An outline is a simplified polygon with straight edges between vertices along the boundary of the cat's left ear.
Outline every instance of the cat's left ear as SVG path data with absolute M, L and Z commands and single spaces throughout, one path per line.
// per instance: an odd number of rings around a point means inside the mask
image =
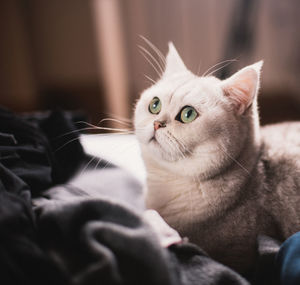
M 237 114 L 241 115 L 251 106 L 257 95 L 259 89 L 260 83 L 260 77 L 261 69 L 264 61 L 260 61 L 256 63 L 248 66 L 244 68 L 237 72 L 229 78 L 222 82 L 222 88 L 225 96 L 229 98 L 232 102 L 235 107 Z
M 188 70 L 187 69 L 181 58 L 178 53 L 175 47 L 172 42 L 169 42 L 169 50 L 166 59 L 166 65 L 165 70 L 163 76 L 167 76 L 184 71 Z

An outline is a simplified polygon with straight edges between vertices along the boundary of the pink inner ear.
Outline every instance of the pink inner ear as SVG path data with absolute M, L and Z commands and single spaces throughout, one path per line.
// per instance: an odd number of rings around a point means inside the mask
M 258 80 L 258 76 L 257 72 L 253 69 L 249 69 L 243 70 L 239 72 L 230 78 L 229 78 L 223 88 L 225 96 L 229 97 L 233 102 L 236 105 L 238 114 L 242 114 L 251 104 L 255 96 Z

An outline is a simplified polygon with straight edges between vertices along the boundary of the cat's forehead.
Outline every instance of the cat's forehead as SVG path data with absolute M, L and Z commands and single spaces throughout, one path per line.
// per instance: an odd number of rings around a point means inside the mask
M 162 79 L 150 88 L 144 95 L 148 100 L 152 99 L 153 97 L 157 97 L 161 100 L 171 105 L 181 104 L 198 103 L 207 102 L 209 99 L 218 95 L 218 89 L 220 80 L 214 77 L 199 77 L 195 76 L 189 76 L 178 78 L 170 78 Z

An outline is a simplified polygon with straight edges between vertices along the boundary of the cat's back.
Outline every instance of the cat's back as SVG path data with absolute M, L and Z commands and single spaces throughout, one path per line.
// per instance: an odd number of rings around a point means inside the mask
M 292 188 L 300 194 L 300 122 L 288 122 L 265 126 L 261 128 L 261 138 L 262 146 L 261 161 L 264 165 L 265 174 L 268 181 L 272 183 L 273 188 L 285 181 L 289 181 L 295 183 Z M 286 186 L 290 186 L 287 183 Z M 287 189 L 292 187 L 286 187 Z
M 274 154 L 276 156 L 288 155 L 292 154 L 300 156 L 300 122 L 284 122 L 286 123 L 281 123 L 270 125 L 265 126 L 261 128 L 262 141 L 265 146 L 266 150 L 270 153 Z
M 300 228 L 300 122 L 289 122 L 266 126 L 261 128 L 262 142 L 262 151 L 260 164 L 264 179 L 264 184 L 267 190 L 266 208 L 270 208 L 273 215 L 281 226 L 282 237 L 286 238 Z

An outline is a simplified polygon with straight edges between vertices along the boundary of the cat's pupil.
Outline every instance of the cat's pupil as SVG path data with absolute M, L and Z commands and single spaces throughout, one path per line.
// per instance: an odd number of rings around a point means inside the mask
M 189 118 L 192 114 L 192 110 L 190 110 L 185 114 L 186 118 Z

